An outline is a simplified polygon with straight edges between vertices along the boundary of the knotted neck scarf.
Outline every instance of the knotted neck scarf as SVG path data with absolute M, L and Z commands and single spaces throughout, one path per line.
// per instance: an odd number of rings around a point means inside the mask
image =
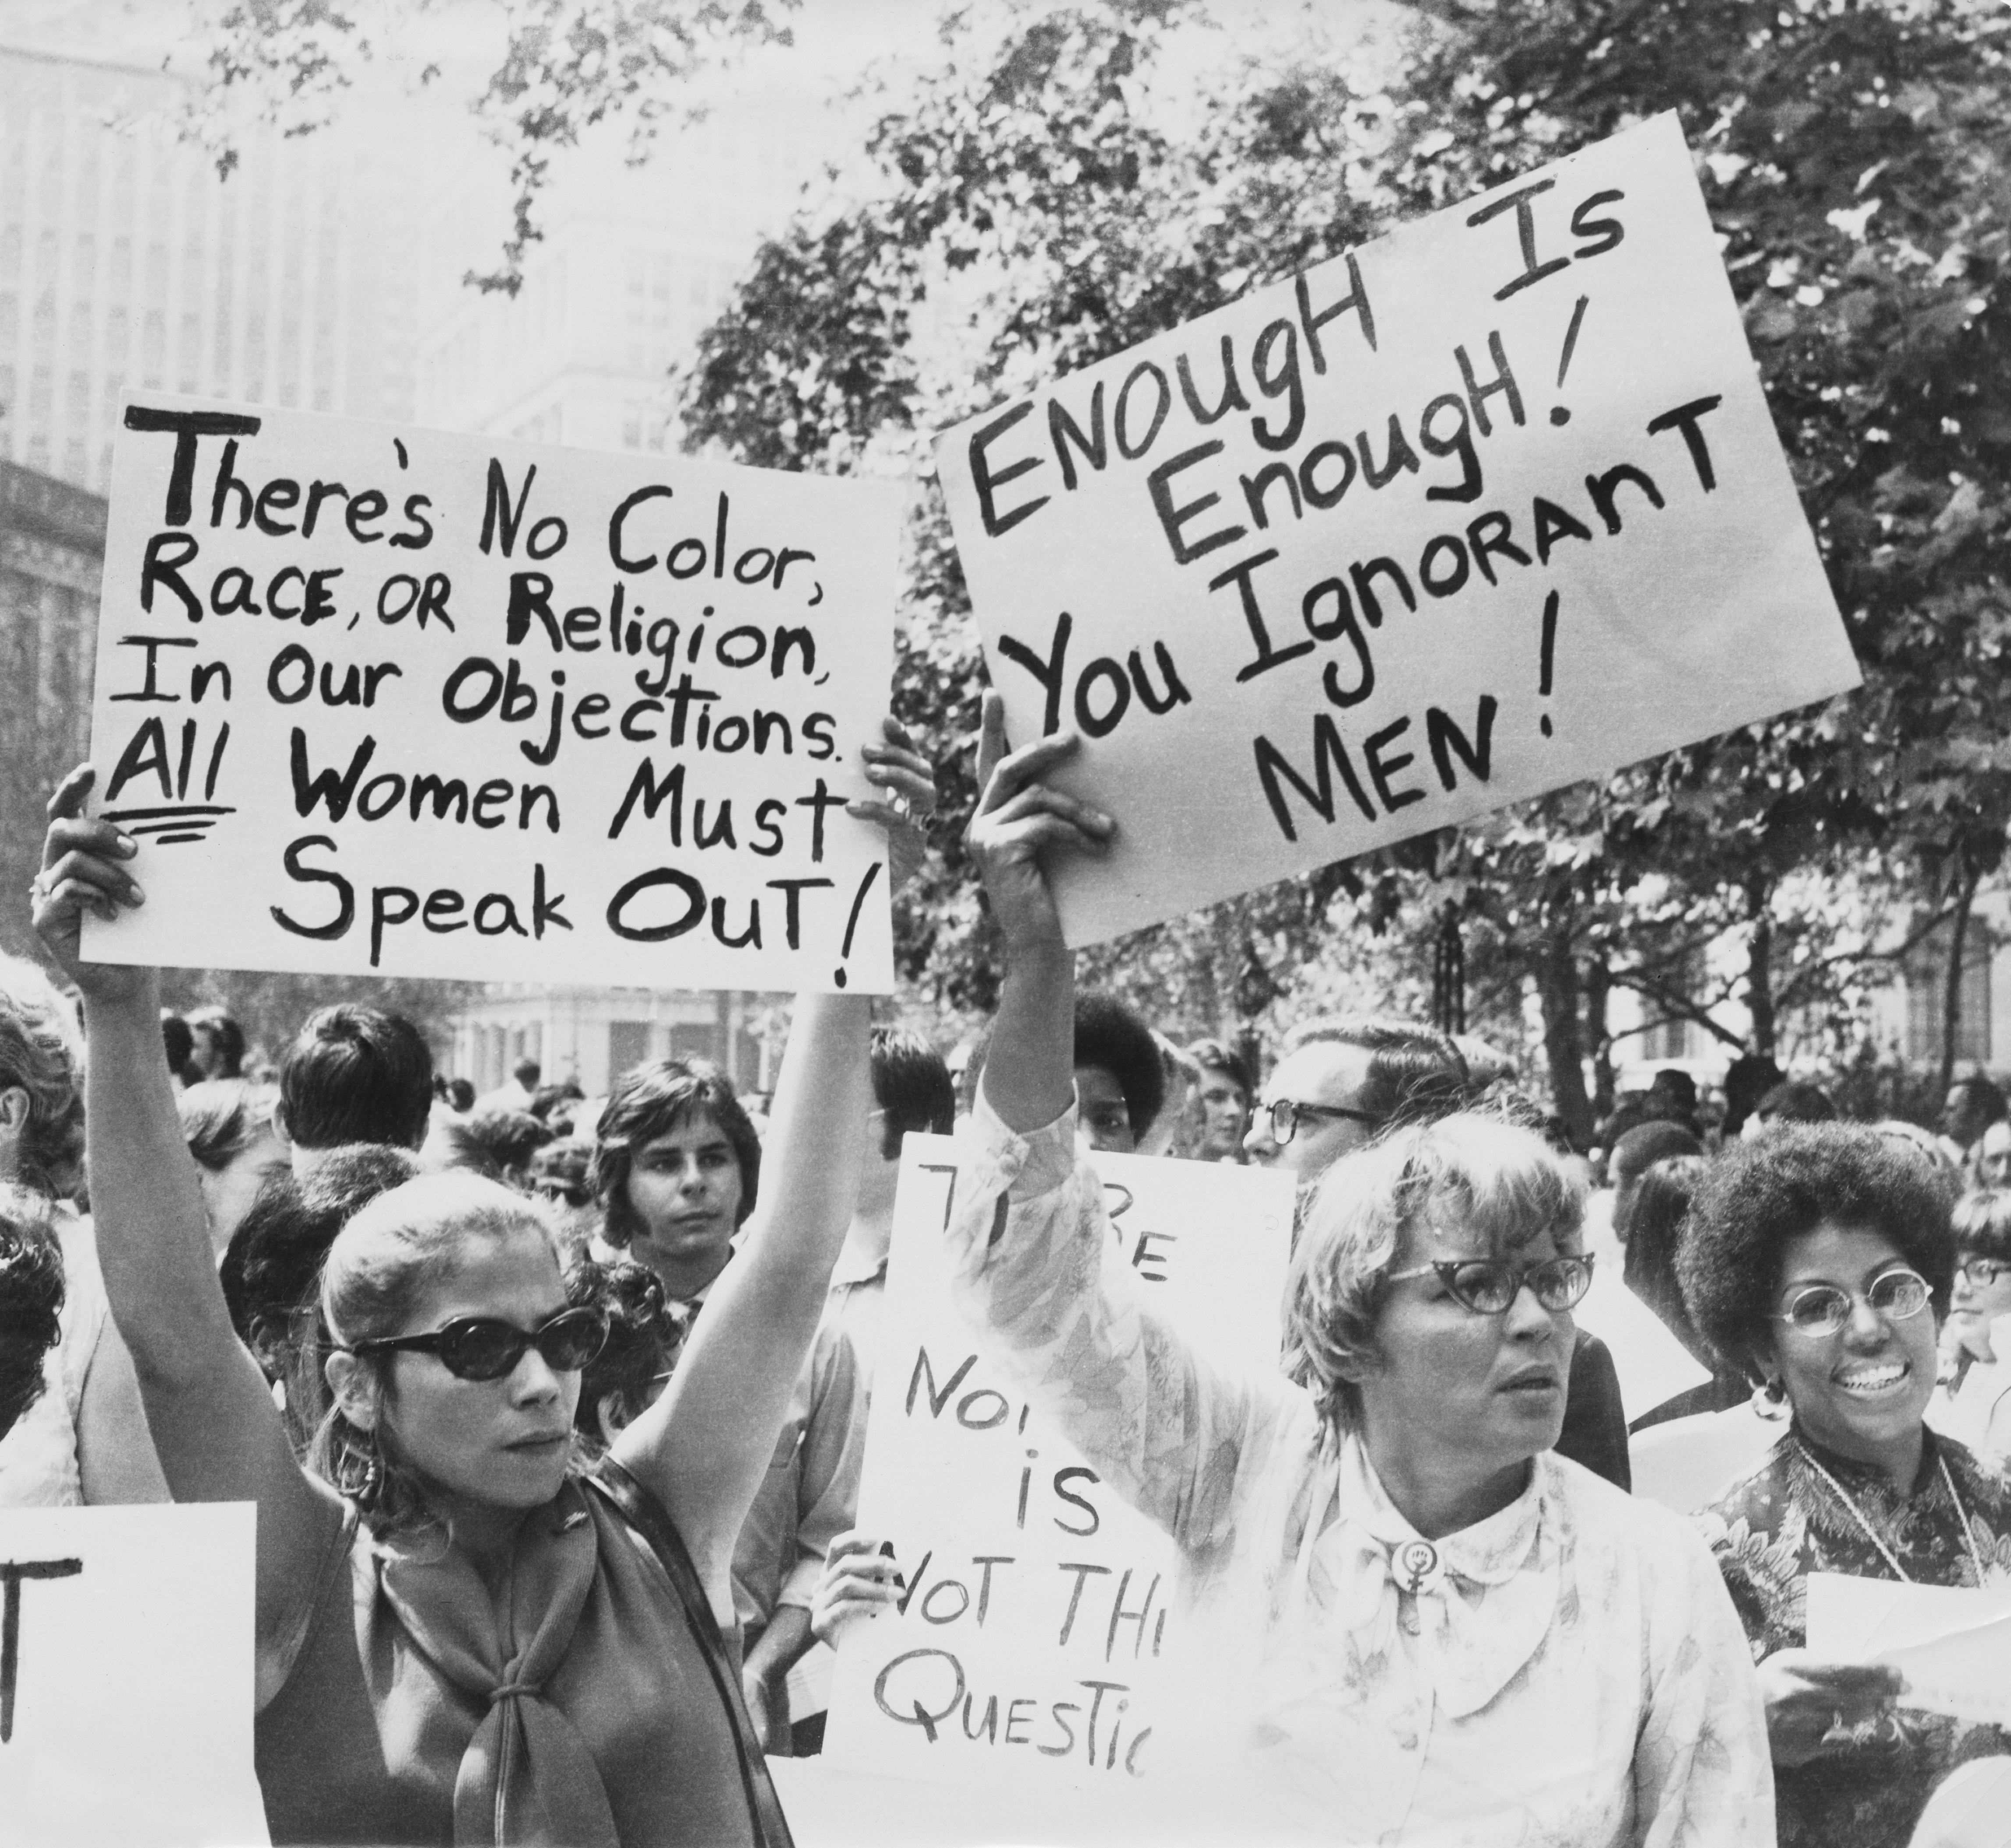
M 457 1548 L 380 1544 L 372 1549 L 378 1587 L 418 1652 L 482 1715 L 462 1753 L 453 1789 L 454 1840 L 457 1847 L 620 1848 L 613 1814 L 599 1768 L 573 1718 L 546 1697 L 550 1683 L 568 1655 L 596 1578 L 600 1516 L 577 1482 L 568 1480 L 553 1502 L 527 1516 L 519 1531 L 507 1587 L 494 1601 L 474 1566 Z M 610 1673 L 607 1697 L 622 1700 L 623 1678 Z

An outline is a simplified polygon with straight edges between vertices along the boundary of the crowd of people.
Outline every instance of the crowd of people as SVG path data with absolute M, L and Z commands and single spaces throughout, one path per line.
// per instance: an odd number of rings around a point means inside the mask
M 1958 1085 L 1940 1128 L 1845 1123 L 1822 1092 L 1749 1058 L 1728 1075 L 1721 1114 L 1677 1070 L 1619 1107 L 1589 1161 L 1486 1046 L 1379 1015 L 1302 1022 L 1259 1075 L 1255 1047 L 1210 1039 L 1176 1047 L 1115 995 L 1077 993 L 1047 880 L 1056 855 L 1102 852 L 1117 825 L 1047 780 L 1073 747 L 1066 734 L 1009 752 L 989 701 L 971 847 L 1002 940 L 1007 976 L 988 1034 L 956 1058 L 848 995 L 801 998 L 772 1097 L 749 1099 L 702 1058 L 645 1062 L 594 1099 L 524 1061 L 497 1092 L 443 1075 L 411 1024 L 368 1007 L 322 1007 L 266 1068 L 226 1008 L 164 1016 L 153 971 L 83 962 L 78 921 L 138 902 L 130 839 L 87 814 L 87 770 L 57 792 L 34 915 L 55 969 L 0 966 L 0 1506 L 228 1499 L 258 1503 L 257 1767 L 275 1842 L 786 1843 L 766 1760 L 820 1748 L 820 1649 L 901 1597 L 902 1559 L 857 1522 L 857 1494 L 903 1137 L 954 1132 L 967 1146 L 945 1236 L 966 1306 L 1030 1398 L 1176 1546 L 1197 1673 L 1187 1751 L 1256 1835 L 1413 1843 L 1907 1844 L 1949 1778 L 2011 1750 L 2000 1732 L 1912 1708 L 1894 1670 L 1810 1651 L 1806 1587 L 1813 1572 L 1978 1587 L 2011 1573 L 2011 1117 L 1988 1079 Z M 1192 1350 L 1102 1258 L 1110 1236 L 1093 1164 L 1105 1151 L 1266 1166 L 1292 1177 L 1299 1202 L 1276 1363 L 1226 1373 Z M 1607 1264 L 1710 1375 L 1676 1399 L 1628 1405 L 1612 1355 L 1573 1316 Z M 1693 1511 L 1629 1494 L 1636 1448 L 1717 1420 L 1765 1432 Z M 931 768 L 892 724 L 867 756 L 896 870 L 914 862 L 934 794 Z

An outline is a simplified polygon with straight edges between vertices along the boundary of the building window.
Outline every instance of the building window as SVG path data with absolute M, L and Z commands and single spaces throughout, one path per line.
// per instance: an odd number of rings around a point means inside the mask
M 1939 926 L 1908 951 L 1901 965 L 1907 1001 L 1907 1054 L 1911 1062 L 1937 1064 L 1942 1057 L 1950 930 Z M 1991 1029 L 1990 969 L 1993 947 L 1988 929 L 1981 919 L 1972 915 L 1965 935 L 1962 972 L 1958 990 L 1954 1057 L 1956 1062 L 1986 1063 L 1990 1057 Z

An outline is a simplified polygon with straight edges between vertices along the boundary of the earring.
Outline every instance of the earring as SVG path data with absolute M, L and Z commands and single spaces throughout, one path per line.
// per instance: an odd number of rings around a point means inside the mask
M 1753 1391 L 1751 1403 L 1755 1413 L 1764 1420 L 1776 1422 L 1785 1419 L 1789 1414 L 1784 1385 L 1778 1378 L 1769 1378 Z

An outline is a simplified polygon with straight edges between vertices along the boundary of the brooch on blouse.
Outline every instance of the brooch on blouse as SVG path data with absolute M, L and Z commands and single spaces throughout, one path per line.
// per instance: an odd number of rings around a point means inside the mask
M 1434 1546 L 1421 1538 L 1401 1543 L 1393 1548 L 1390 1561 L 1391 1576 L 1400 1590 L 1414 1597 L 1436 1587 L 1443 1576 L 1443 1565 Z

